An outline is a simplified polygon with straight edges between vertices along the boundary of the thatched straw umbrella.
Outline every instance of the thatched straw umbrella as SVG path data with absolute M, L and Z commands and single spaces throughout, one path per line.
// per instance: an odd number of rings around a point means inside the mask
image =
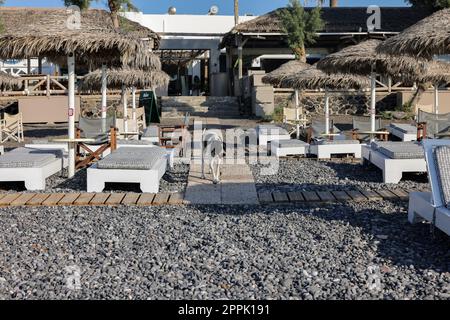
M 21 77 L 16 77 L 12 76 L 7 73 L 3 72 L 0 72 L 0 87 L 7 88 L 19 87 L 18 88 L 22 87 L 22 82 L 20 78 Z
M 307 89 L 312 90 L 325 90 L 325 133 L 327 136 L 330 132 L 330 130 L 329 90 L 354 89 L 364 89 L 369 87 L 370 83 L 367 77 L 357 75 L 337 73 L 335 74 L 327 74 L 314 65 L 307 69 L 291 75 L 283 80 L 281 84 L 284 87 L 289 87 L 298 90 L 303 90 Z
M 292 60 L 282 65 L 278 68 L 271 72 L 265 75 L 262 79 L 264 83 L 273 85 L 274 86 L 280 86 L 280 83 L 287 77 L 293 74 L 311 67 L 312 66 L 308 64 L 297 60 Z
M 75 61 L 87 63 L 123 65 L 130 64 L 137 67 L 149 67 L 156 59 L 150 52 L 151 46 L 141 38 L 155 38 L 150 30 L 142 27 L 137 27 L 132 21 L 127 22 L 127 33 L 115 29 L 107 12 L 100 10 L 87 10 L 80 12 L 76 10 L 62 9 L 1 8 L 0 11 L 2 19 L 3 31 L 0 37 L 0 59 L 15 58 L 47 57 L 51 60 L 57 57 L 67 56 L 67 62 L 69 78 L 68 85 L 68 104 L 69 140 L 74 141 L 75 135 Z M 75 144 L 71 142 L 69 146 L 69 178 L 75 174 Z M 102 107 L 102 116 L 106 116 L 106 110 Z
M 143 88 L 166 86 L 170 79 L 166 73 L 160 70 L 151 70 L 147 71 L 143 70 L 124 67 L 125 68 L 115 68 L 107 70 L 107 87 L 109 88 L 122 90 L 123 113 L 124 119 L 124 129 L 126 133 L 128 130 L 128 120 L 127 97 L 126 88 L 131 88 L 132 92 L 132 111 L 133 109 L 132 119 L 136 121 L 136 88 Z M 80 89 L 84 91 L 96 91 L 103 90 L 104 84 L 102 74 L 103 74 L 102 70 L 97 70 L 90 73 L 84 77 L 80 86 Z
M 420 83 L 432 83 L 434 88 L 434 113 L 439 114 L 439 87 L 446 84 L 450 83 L 450 63 L 445 62 L 441 61 L 432 61 L 427 64 L 427 70 L 416 79 Z
M 263 82 L 275 86 L 280 86 L 280 83 L 287 77 L 292 74 L 306 69 L 312 66 L 299 60 L 292 60 L 282 65 L 278 68 L 264 76 L 262 79 Z M 296 126 L 296 130 L 297 138 L 301 137 L 300 136 L 299 109 L 299 99 L 298 90 L 295 90 L 295 94 L 294 101 L 295 99 L 296 119 L 297 123 Z
M 422 57 L 428 59 L 432 59 L 434 55 L 450 54 L 450 8 L 438 11 L 413 25 L 394 37 L 388 39 L 377 47 L 377 52 L 386 54 L 397 55 L 410 55 L 416 57 Z
M 386 75 L 398 77 L 401 73 L 412 77 L 418 77 L 425 69 L 426 60 L 416 59 L 406 56 L 400 56 L 394 57 L 376 52 L 376 48 L 382 41 L 371 39 L 356 45 L 348 47 L 336 53 L 329 55 L 317 63 L 317 67 L 328 73 L 347 73 L 363 75 L 370 75 L 371 79 L 371 105 L 370 109 L 371 123 L 371 131 L 375 133 L 376 127 L 376 78 L 377 72 Z

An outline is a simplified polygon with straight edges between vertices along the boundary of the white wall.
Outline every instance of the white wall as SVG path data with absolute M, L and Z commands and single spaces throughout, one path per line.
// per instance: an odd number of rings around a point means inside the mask
M 154 14 L 145 14 L 140 12 L 136 13 L 131 12 L 129 13 L 125 13 L 126 17 L 143 25 L 158 33 L 193 34 L 201 35 L 204 34 L 208 34 L 223 35 L 231 30 L 234 26 L 234 16 L 216 15 L 170 15 L 166 14 L 162 15 Z M 256 18 L 256 16 L 240 16 L 240 22 L 244 22 Z

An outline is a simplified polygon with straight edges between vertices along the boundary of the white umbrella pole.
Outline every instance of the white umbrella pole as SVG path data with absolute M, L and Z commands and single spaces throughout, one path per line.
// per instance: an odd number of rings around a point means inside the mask
M 136 87 L 132 87 L 132 117 L 133 121 L 136 121 L 137 116 L 136 113 L 137 104 L 136 97 Z
M 371 131 L 374 132 L 376 131 L 376 74 L 373 70 L 371 73 L 371 98 L 370 111 L 371 127 Z M 375 140 L 374 139 L 372 134 L 371 141 Z
M 123 114 L 124 128 L 124 132 L 127 133 L 128 131 L 128 115 L 127 96 L 127 91 L 125 85 L 122 86 L 123 104 Z M 126 138 L 128 138 L 127 135 Z
M 300 121 L 299 106 L 299 93 L 297 89 L 295 91 L 295 97 L 296 121 L 296 138 L 299 139 L 300 139 L 300 126 L 299 119 Z
M 101 105 L 101 115 L 102 119 L 105 119 L 106 118 L 107 110 L 107 70 L 106 65 L 102 65 L 101 84 L 102 84 L 101 91 L 102 96 Z
M 436 84 L 434 86 L 434 113 L 439 114 L 439 86 L 440 85 Z
M 329 103 L 329 99 L 328 90 L 325 90 L 325 133 L 326 135 L 330 134 L 330 116 Z
M 68 131 L 69 139 L 75 139 L 75 55 L 74 54 L 67 56 L 68 68 Z M 69 155 L 68 153 L 69 160 L 68 173 L 68 177 L 71 178 L 75 175 L 75 143 L 69 143 Z

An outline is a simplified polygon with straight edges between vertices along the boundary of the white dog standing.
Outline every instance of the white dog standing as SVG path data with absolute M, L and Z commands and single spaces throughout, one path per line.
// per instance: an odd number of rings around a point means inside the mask
M 223 153 L 224 153 L 222 132 L 219 130 L 206 130 L 206 128 L 203 132 L 203 137 L 204 149 L 202 153 L 202 178 L 205 179 L 204 169 L 205 161 L 206 157 L 209 161 L 210 172 L 213 177 L 213 183 L 216 184 L 220 183 L 221 171 L 221 166 L 223 163 Z

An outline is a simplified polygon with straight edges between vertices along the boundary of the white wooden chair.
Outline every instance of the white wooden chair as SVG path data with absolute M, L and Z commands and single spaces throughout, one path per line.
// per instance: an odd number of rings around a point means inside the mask
M 11 115 L 6 113 L 4 113 L 3 119 L 0 119 L 0 144 L 9 140 L 20 142 L 24 142 L 24 133 L 22 117 L 21 112 L 15 115 Z
M 410 223 L 416 223 L 424 220 L 430 222 L 433 226 L 438 228 L 450 236 L 450 140 L 425 139 L 423 143 L 425 154 L 429 180 L 431 185 L 431 193 L 425 192 L 414 192 L 410 194 L 408 218 Z

